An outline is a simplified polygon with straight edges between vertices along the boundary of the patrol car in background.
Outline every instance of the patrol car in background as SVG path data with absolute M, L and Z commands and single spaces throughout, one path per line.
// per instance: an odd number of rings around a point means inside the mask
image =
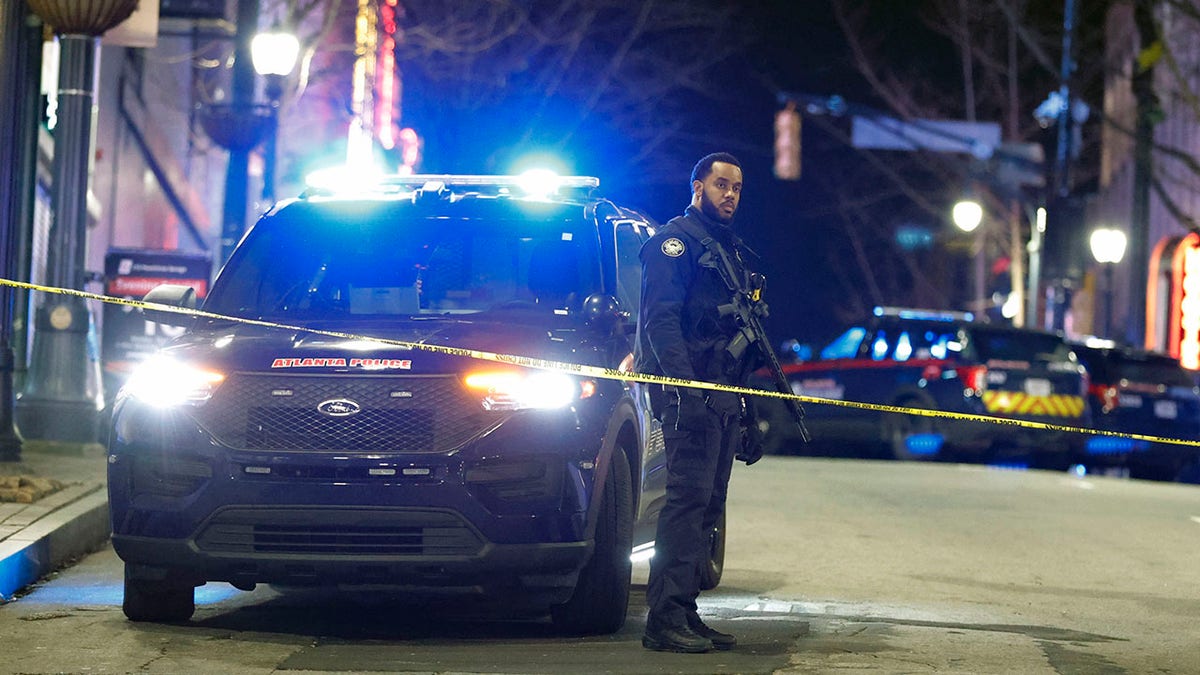
M 1086 428 L 1090 414 L 1086 405 L 1087 373 L 1070 346 L 1057 334 L 980 322 L 968 313 L 877 307 L 869 318 L 842 333 L 810 361 L 783 366 L 794 393 L 840 401 L 875 404 L 1039 422 Z M 977 460 L 1012 455 L 1036 462 L 1039 466 L 1066 467 L 1084 440 L 1080 434 L 977 421 L 953 420 L 932 415 L 891 413 L 830 404 L 806 403 L 807 421 L 817 450 L 823 453 L 875 456 L 879 453 L 902 460 L 949 458 Z M 768 434 L 774 453 L 810 451 L 787 433 L 789 424 L 771 424 L 782 431 Z M 782 420 L 781 406 L 766 404 L 771 419 Z
M 331 191 L 319 189 L 275 207 L 249 230 L 216 279 L 201 309 L 252 323 L 210 317 L 183 319 L 187 331 L 136 371 L 115 401 L 109 449 L 109 488 L 113 547 L 125 564 L 124 613 L 133 620 L 181 621 L 193 615 L 195 586 L 218 580 L 247 590 L 260 583 L 394 589 L 414 593 L 462 593 L 502 599 L 511 610 L 549 611 L 555 625 L 569 633 L 613 633 L 625 622 L 630 588 L 631 554 L 649 555 L 666 487 L 661 426 L 649 413 L 647 390 L 639 385 L 474 358 L 470 350 L 619 369 L 629 366 L 642 275 L 638 253 L 655 224 L 647 216 L 596 195 L 597 179 L 578 176 L 534 184 L 512 176 L 408 176 Z M 146 301 L 188 307 L 194 302 L 192 289 L 168 285 L 149 292 Z M 704 586 L 716 586 L 723 563 L 724 526 L 714 531 Z M 374 337 L 432 346 L 432 351 L 373 342 Z M 155 319 L 179 324 L 181 315 L 159 311 Z
M 1200 394 L 1195 373 L 1182 367 L 1177 359 L 1165 354 L 1137 349 L 1102 340 L 1090 340 L 1072 345 L 1089 372 L 1090 386 L 1087 398 L 1095 429 L 1200 442 Z M 1099 468 L 1125 467 L 1133 477 L 1172 480 L 1184 479 L 1196 482 L 1200 459 L 1200 445 L 1154 443 L 1141 439 L 1096 435 L 1087 439 L 1081 463 Z

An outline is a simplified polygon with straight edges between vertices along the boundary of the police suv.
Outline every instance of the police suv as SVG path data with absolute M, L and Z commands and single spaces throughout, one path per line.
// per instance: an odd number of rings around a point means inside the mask
M 655 226 L 647 216 L 598 196 L 595 177 L 542 178 L 542 183 L 497 176 L 409 176 L 341 190 L 314 190 L 274 208 L 249 230 L 216 279 L 198 317 L 148 310 L 155 320 L 185 324 L 186 332 L 137 369 L 115 403 L 109 450 L 109 487 L 114 549 L 125 564 L 124 612 L 132 620 L 179 621 L 192 616 L 195 586 L 216 580 L 247 590 L 259 583 L 395 589 L 406 594 L 479 594 L 545 614 L 567 633 L 597 633 L 617 631 L 627 614 L 632 555 L 652 553 L 655 523 L 666 490 L 661 428 L 649 412 L 646 388 L 626 381 L 512 364 L 506 355 L 601 367 L 615 373 L 630 365 L 641 273 L 638 251 Z M 146 301 L 183 307 L 193 304 L 191 289 L 167 285 L 149 292 Z M 723 561 L 723 529 L 714 533 L 705 586 L 716 586 Z
M 1178 360 L 1166 354 L 1146 351 L 1101 340 L 1090 340 L 1071 344 L 1088 371 L 1090 380 L 1088 403 L 1096 429 L 1120 433 L 1162 437 L 1195 442 L 1200 440 L 1200 392 L 1195 373 L 1182 367 Z M 1086 455 L 1081 461 L 1094 466 L 1126 465 L 1133 477 L 1196 482 L 1196 470 L 1200 465 L 1200 448 L 1195 445 L 1152 443 L 1146 440 L 1104 435 L 1088 437 L 1085 445 Z
M 970 313 L 877 307 L 870 318 L 849 328 L 822 350 L 817 360 L 783 366 L 793 393 L 839 401 L 894 406 L 1041 423 L 1061 427 L 1086 428 L 1091 418 L 1086 405 L 1087 373 L 1070 346 L 1056 333 L 977 322 Z M 999 455 L 1022 456 L 1048 467 L 1065 468 L 1085 442 L 1082 434 L 981 421 L 968 421 L 918 413 L 901 414 L 851 406 L 815 403 L 806 405 L 807 422 L 816 443 L 837 454 L 881 449 L 891 457 L 908 460 L 943 458 L 989 459 Z M 788 424 L 777 423 L 784 431 L 767 435 L 774 440 L 773 453 L 803 450 L 798 441 L 785 437 Z M 768 407 L 769 415 L 779 420 L 784 414 L 778 405 Z

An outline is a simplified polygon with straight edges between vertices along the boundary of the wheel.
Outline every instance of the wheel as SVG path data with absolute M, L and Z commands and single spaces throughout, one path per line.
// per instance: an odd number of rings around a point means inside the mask
M 937 458 L 940 451 L 940 443 L 934 440 L 936 430 L 932 418 L 918 415 L 889 413 L 884 415 L 882 423 L 882 439 L 894 459 L 903 461 L 920 460 L 931 460 Z M 934 406 L 910 397 L 894 404 L 900 407 L 917 408 L 930 408 Z M 924 438 L 910 444 L 910 438 L 916 436 Z
M 601 497 L 592 556 L 582 570 L 572 596 L 567 602 L 551 608 L 551 617 L 555 627 L 564 633 L 577 635 L 614 633 L 623 626 L 628 608 L 632 568 L 630 553 L 632 545 L 632 482 L 629 463 L 624 451 L 618 447 L 613 452 Z
M 178 622 L 187 621 L 194 612 L 194 587 L 189 583 L 183 583 L 168 578 L 160 580 L 141 579 L 131 577 L 127 566 L 125 573 L 123 611 L 129 620 L 136 621 L 159 622 Z
M 724 511 L 715 525 L 711 534 L 709 556 L 701 575 L 701 590 L 711 590 L 718 586 L 722 577 L 725 555 L 726 527 L 726 517 Z

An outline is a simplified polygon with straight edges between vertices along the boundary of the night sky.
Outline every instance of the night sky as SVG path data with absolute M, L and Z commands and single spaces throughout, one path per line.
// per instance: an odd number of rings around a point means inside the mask
M 804 118 L 802 172 L 800 181 L 779 181 L 773 175 L 773 120 L 780 92 L 841 96 L 858 104 L 886 109 L 854 66 L 845 37 L 827 0 L 767 0 L 737 4 L 697 0 L 679 5 L 697 12 L 728 12 L 715 30 L 655 34 L 669 52 L 702 56 L 732 44 L 737 48 L 634 121 L 619 119 L 637 100 L 604 108 L 610 98 L 621 99 L 623 78 L 650 92 L 657 80 L 639 78 L 636 44 L 612 86 L 585 118 L 578 113 L 612 50 L 620 48 L 622 28 L 635 9 L 608 18 L 611 27 L 571 54 L 571 66 L 556 74 L 541 61 L 563 58 L 558 51 L 522 52 L 520 39 L 497 45 L 487 62 L 467 64 L 421 50 L 412 35 L 398 59 L 404 73 L 404 119 L 426 139 L 422 172 L 507 173 L 515 158 L 540 151 L 566 159 L 565 171 L 599 176 L 604 194 L 664 221 L 681 212 L 689 200 L 688 174 L 691 163 L 708 152 L 727 150 L 741 159 L 747 183 L 735 226 L 760 257 L 772 313 L 766 324 L 776 345 L 790 337 L 819 347 L 877 302 L 955 308 L 969 267 L 959 246 L 900 254 L 893 238 L 898 229 L 913 228 L 941 241 L 954 235 L 947 217 L 928 204 L 945 205 L 958 186 L 926 174 L 912 153 L 878 153 L 883 161 L 906 173 L 926 198 L 922 209 L 900 194 L 845 141 L 849 118 Z M 956 47 L 931 30 L 920 14 L 939 1 L 866 0 L 845 5 L 866 9 L 864 41 L 892 60 L 887 65 L 911 81 L 913 96 L 961 97 L 961 63 Z M 634 161 L 644 149 L 635 131 L 677 124 L 668 141 L 654 149 L 654 162 Z M 852 215 L 856 238 L 850 238 L 836 198 L 861 200 Z M 409 22 L 441 12 L 415 1 Z M 554 96 L 542 96 L 548 71 L 558 77 Z M 686 81 L 687 60 L 673 64 Z M 585 59 L 591 50 L 599 56 L 591 68 Z M 869 284 L 861 278 L 864 267 L 873 273 Z M 663 67 L 648 61 L 641 71 Z M 1050 12 L 1044 23 L 1060 20 Z

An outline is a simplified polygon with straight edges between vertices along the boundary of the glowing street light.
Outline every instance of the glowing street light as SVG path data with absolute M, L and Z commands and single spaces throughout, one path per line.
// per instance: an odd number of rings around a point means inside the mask
M 1127 243 L 1127 237 L 1123 231 L 1115 228 L 1107 228 L 1101 227 L 1093 231 L 1090 238 L 1090 248 L 1096 261 L 1103 264 L 1118 264 L 1123 258 Z
M 968 199 L 964 199 L 956 203 L 952 210 L 952 216 L 954 224 L 961 230 L 965 232 L 972 232 L 980 225 L 983 215 L 983 211 L 981 205 L 976 201 Z
M 1113 307 L 1115 291 L 1113 279 L 1113 269 L 1123 258 L 1126 249 L 1127 239 L 1126 235 L 1121 229 L 1102 227 L 1094 230 L 1091 234 L 1089 243 L 1093 256 L 1097 262 L 1102 264 L 1105 271 L 1106 285 L 1106 336 L 1112 337 Z
M 261 75 L 266 76 L 273 75 L 285 77 L 291 73 L 298 59 L 300 46 L 298 38 L 294 34 L 275 29 L 256 34 L 251 43 L 251 51 L 254 68 Z

